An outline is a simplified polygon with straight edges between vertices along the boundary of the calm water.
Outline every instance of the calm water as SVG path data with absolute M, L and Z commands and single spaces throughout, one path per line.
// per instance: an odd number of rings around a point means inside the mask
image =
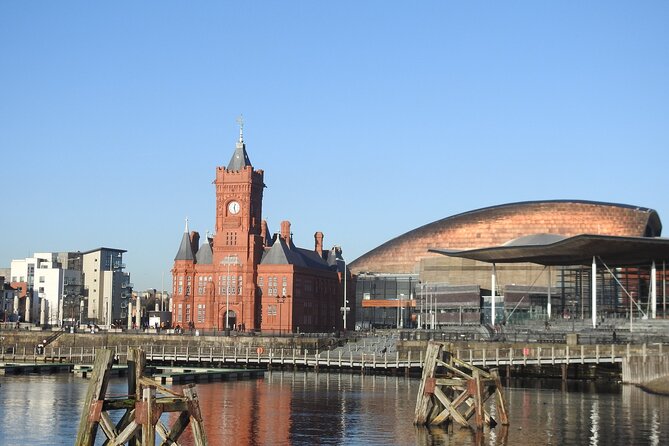
M 511 424 L 507 430 L 497 427 L 476 438 L 469 430 L 454 427 L 450 433 L 440 429 L 415 428 L 412 424 L 418 380 L 396 377 L 280 372 L 271 372 L 264 380 L 198 384 L 198 391 L 210 445 L 425 445 L 498 445 L 669 445 L 669 397 L 653 396 L 628 386 L 571 385 L 564 389 L 559 382 L 534 381 L 512 382 L 506 390 Z M 0 376 L 0 445 L 70 445 L 74 442 L 83 398 L 89 381 L 63 374 L 52 376 Z M 124 393 L 125 381 L 113 380 L 108 393 Z M 100 431 L 98 445 L 104 436 Z

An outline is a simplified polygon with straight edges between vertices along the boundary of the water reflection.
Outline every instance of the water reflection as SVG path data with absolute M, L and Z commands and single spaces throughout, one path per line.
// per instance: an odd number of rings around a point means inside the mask
M 404 377 L 314 373 L 277 371 L 266 374 L 266 379 L 216 383 L 198 384 L 198 391 L 206 432 L 211 445 L 433 445 L 539 445 L 586 444 L 606 446 L 613 445 L 669 445 L 669 398 L 647 394 L 633 387 L 612 384 L 570 383 L 564 387 L 560 381 L 507 381 L 505 390 L 511 425 L 479 432 L 454 426 L 444 427 L 416 427 L 412 425 L 418 381 Z M 0 382 L 0 445 L 39 445 L 72 444 L 88 382 L 71 376 L 6 376 Z M 123 393 L 125 381 L 113 380 L 109 392 Z M 164 415 L 163 419 L 171 425 L 176 415 Z M 182 444 L 193 444 L 188 430 Z M 487 411 L 496 416 L 494 404 L 491 400 Z M 27 419 L 34 428 L 26 429 Z

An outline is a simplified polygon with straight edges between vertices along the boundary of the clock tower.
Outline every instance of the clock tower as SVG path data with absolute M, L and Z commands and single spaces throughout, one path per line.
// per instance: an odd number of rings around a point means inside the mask
M 263 241 L 261 236 L 262 220 L 262 203 L 264 183 L 264 171 L 254 169 L 247 154 L 243 136 L 243 123 L 240 122 L 240 134 L 234 153 L 227 167 L 217 167 L 215 180 L 216 196 L 216 231 L 213 241 L 213 253 L 212 264 L 216 270 L 215 299 L 219 309 L 217 326 L 226 327 L 226 320 L 229 326 L 244 324 L 245 329 L 256 329 L 259 325 L 259 305 L 255 285 L 257 273 L 257 266 L 260 262 L 263 250 Z

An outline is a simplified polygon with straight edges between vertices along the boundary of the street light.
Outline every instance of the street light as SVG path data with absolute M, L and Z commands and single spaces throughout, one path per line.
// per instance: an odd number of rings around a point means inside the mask
M 279 296 L 278 294 L 276 297 L 277 302 L 279 306 L 279 329 L 280 337 L 282 334 L 282 305 L 288 296 L 284 295 Z
M 400 293 L 398 303 L 398 328 L 404 328 L 404 319 L 402 314 L 404 309 L 404 298 L 405 294 L 404 293 Z
M 344 288 L 343 297 L 343 305 L 340 310 L 343 314 L 343 330 L 346 331 L 347 329 L 347 311 L 350 311 L 350 307 L 348 307 L 347 292 L 347 275 L 346 262 L 344 258 L 338 258 L 335 260 L 343 262 L 344 265 L 343 270 L 343 277 L 344 275 L 343 284 Z
M 235 255 L 227 255 L 220 263 L 227 266 L 226 287 L 226 316 L 225 314 L 226 319 L 224 328 L 227 334 L 229 327 L 229 300 L 230 282 L 231 284 L 230 275 L 230 265 L 239 265 L 238 257 Z

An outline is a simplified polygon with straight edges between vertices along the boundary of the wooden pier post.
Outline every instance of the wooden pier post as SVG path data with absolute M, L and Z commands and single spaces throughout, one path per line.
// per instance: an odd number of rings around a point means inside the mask
M 475 427 L 482 430 L 486 423 L 489 427 L 494 427 L 498 424 L 485 409 L 485 402 L 490 396 L 495 395 L 501 424 L 508 425 L 508 417 L 499 374 L 497 369 L 492 369 L 490 373 L 454 357 L 452 345 L 432 341 L 428 343 L 422 377 L 419 386 L 416 405 L 414 424 L 421 425 L 437 425 L 452 420 L 463 426 L 470 426 L 468 420 L 475 415 Z
M 143 376 L 146 360 L 145 352 L 140 349 L 131 349 L 128 356 L 128 396 L 123 398 L 106 398 L 105 394 L 113 361 L 113 352 L 107 348 L 98 351 L 88 392 L 85 400 L 75 446 L 93 446 L 99 426 L 108 439 L 104 444 L 119 445 L 128 443 L 132 446 L 154 446 L 156 441 L 156 431 L 163 440 L 160 444 L 173 446 L 190 423 L 192 429 L 194 444 L 198 446 L 206 446 L 207 442 L 195 386 L 191 385 L 184 387 L 183 395 L 155 383 L 151 378 Z M 159 419 L 163 412 L 180 412 L 172 428 L 168 429 Z M 115 426 L 108 411 L 125 410 L 124 414 Z M 157 397 L 157 390 L 166 397 Z
M 75 446 L 93 446 L 96 437 L 98 425 L 109 379 L 109 370 L 111 370 L 113 363 L 113 354 L 111 350 L 102 350 L 96 358 L 94 365 L 93 372 L 82 410 L 77 438 L 75 441 Z

